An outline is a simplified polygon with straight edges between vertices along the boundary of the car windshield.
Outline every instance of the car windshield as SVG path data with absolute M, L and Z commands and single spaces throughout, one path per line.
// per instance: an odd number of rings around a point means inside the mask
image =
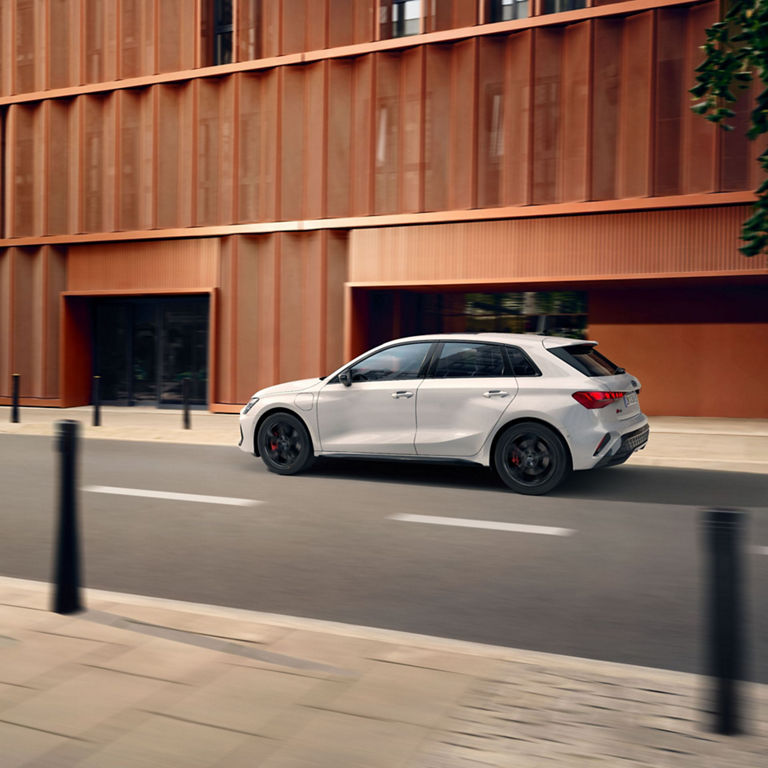
M 611 376 L 625 373 L 624 369 L 615 364 L 596 350 L 594 345 L 588 344 L 579 344 L 550 348 L 548 351 L 585 375 L 590 377 Z

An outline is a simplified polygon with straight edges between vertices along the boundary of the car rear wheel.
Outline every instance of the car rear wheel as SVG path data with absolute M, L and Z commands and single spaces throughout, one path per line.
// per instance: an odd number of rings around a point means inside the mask
M 311 438 L 304 424 L 296 417 L 288 413 L 280 412 L 268 416 L 259 427 L 257 438 L 258 451 L 264 463 L 270 471 L 285 475 L 296 474 L 309 468 L 314 461 L 314 453 Z
M 552 429 L 535 422 L 522 422 L 511 427 L 498 439 L 493 458 L 495 467 L 501 479 L 509 488 L 518 493 L 530 495 L 538 495 L 547 493 L 559 485 L 570 472 L 570 463 L 567 450 L 561 438 Z

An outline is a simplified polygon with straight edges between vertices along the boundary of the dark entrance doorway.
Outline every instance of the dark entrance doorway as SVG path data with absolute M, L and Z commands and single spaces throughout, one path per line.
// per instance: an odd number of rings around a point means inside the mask
M 209 296 L 185 296 L 179 297 L 106 298 L 93 300 L 94 334 L 94 375 L 101 375 L 101 399 L 105 404 L 171 406 L 182 404 L 182 383 L 185 378 L 190 378 L 190 403 L 198 405 L 207 404 Z

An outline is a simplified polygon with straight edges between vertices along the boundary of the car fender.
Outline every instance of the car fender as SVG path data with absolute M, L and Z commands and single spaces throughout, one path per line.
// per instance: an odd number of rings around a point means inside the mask
M 311 406 L 307 408 L 306 393 L 302 393 L 303 399 L 300 405 L 295 402 L 298 398 L 291 393 L 286 394 L 267 403 L 258 412 L 253 422 L 253 430 L 251 436 L 254 455 L 258 456 L 258 448 L 256 444 L 256 437 L 260 426 L 266 417 L 275 412 L 287 412 L 299 419 L 306 427 L 312 440 L 313 452 L 317 455 L 319 448 L 319 435 L 317 425 L 317 410 L 316 405 L 317 399 L 313 392 Z
M 534 410 L 523 410 L 507 409 L 486 439 L 480 451 L 472 460 L 490 467 L 492 460 L 491 451 L 498 435 L 506 429 L 510 424 L 527 420 L 539 422 L 550 428 L 562 437 L 572 459 L 573 453 L 571 437 L 565 425 L 552 418 L 552 414 Z

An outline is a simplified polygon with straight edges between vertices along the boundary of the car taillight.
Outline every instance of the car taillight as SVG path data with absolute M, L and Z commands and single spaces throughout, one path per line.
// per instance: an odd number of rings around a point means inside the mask
M 585 391 L 573 393 L 572 397 L 583 406 L 588 409 L 599 409 L 607 406 L 619 399 L 624 397 L 624 392 Z

